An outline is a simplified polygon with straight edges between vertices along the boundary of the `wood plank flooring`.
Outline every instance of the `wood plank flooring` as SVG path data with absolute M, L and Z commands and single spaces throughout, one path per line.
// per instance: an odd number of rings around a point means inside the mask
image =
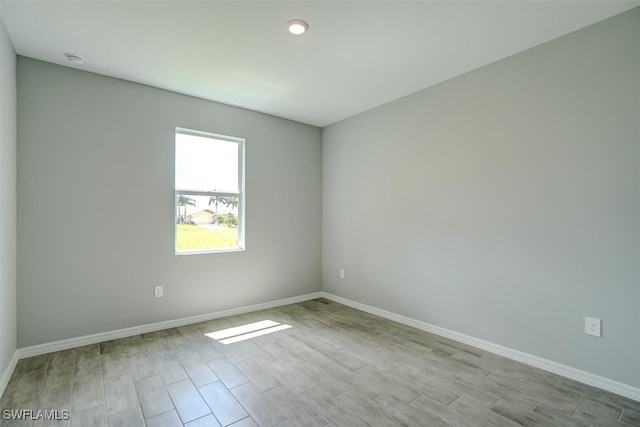
M 5 420 L 0 417 L 1 426 L 62 426 L 77 427 L 120 426 L 179 427 L 228 426 L 239 427 L 272 426 L 520 426 L 640 426 L 640 403 L 519 363 L 322 299 L 125 338 L 20 360 L 0 402 L 1 410 L 46 410 L 71 411 L 69 420 Z M 206 334 L 270 319 L 289 328 L 226 345 Z

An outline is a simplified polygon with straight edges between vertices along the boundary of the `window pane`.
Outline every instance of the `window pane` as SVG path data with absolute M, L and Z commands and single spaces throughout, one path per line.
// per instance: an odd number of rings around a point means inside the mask
M 175 139 L 175 171 L 176 195 L 174 212 L 175 218 L 176 254 L 201 253 L 234 250 L 244 250 L 244 234 L 243 230 L 244 202 L 243 187 L 244 139 L 240 138 L 212 134 L 195 130 L 176 128 Z
M 181 252 L 213 250 L 238 247 L 238 196 L 205 196 L 190 194 L 178 194 L 176 198 L 176 251 Z
M 239 146 L 237 142 L 176 132 L 176 171 L 175 184 L 177 190 L 204 191 L 217 191 L 239 193 L 238 170 L 238 160 Z

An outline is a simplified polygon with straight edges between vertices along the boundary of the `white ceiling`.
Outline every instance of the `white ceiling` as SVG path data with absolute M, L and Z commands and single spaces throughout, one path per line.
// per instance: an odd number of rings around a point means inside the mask
M 183 0 L 164 1 L 88 0 L 64 1 L 2 0 L 2 18 L 18 54 L 67 66 L 65 51 L 86 57 L 85 64 L 74 67 L 320 126 L 325 126 L 571 32 L 639 5 L 640 0 L 564 1 L 537 0 L 483 1 L 350 1 L 205 1 Z M 285 30 L 285 23 L 294 17 L 307 20 L 311 28 L 304 36 L 292 36 Z

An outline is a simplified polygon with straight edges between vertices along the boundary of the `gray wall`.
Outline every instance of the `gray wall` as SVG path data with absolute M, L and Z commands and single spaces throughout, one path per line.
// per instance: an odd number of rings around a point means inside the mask
M 344 297 L 640 387 L 640 128 L 640 8 L 632 11 L 351 118 L 323 130 L 323 290 Z M 584 335 L 585 315 L 603 319 L 603 338 Z M 340 281 L 337 270 L 344 268 L 347 276 Z
M 18 70 L 18 343 L 20 347 L 243 306 L 320 291 L 321 282 L 321 132 L 318 128 L 132 83 L 19 57 Z M 183 256 L 174 256 L 174 128 L 178 126 L 246 138 L 246 252 Z M 153 285 L 165 285 L 165 298 L 153 300 Z
M 0 378 L 6 370 L 16 348 L 16 207 L 16 55 L 3 23 L 0 18 Z

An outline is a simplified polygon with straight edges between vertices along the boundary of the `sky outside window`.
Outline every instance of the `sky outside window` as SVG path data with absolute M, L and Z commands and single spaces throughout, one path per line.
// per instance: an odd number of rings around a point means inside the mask
M 176 133 L 176 177 L 175 185 L 178 190 L 187 189 L 197 191 L 207 191 L 238 192 L 238 144 L 234 142 L 180 133 Z

